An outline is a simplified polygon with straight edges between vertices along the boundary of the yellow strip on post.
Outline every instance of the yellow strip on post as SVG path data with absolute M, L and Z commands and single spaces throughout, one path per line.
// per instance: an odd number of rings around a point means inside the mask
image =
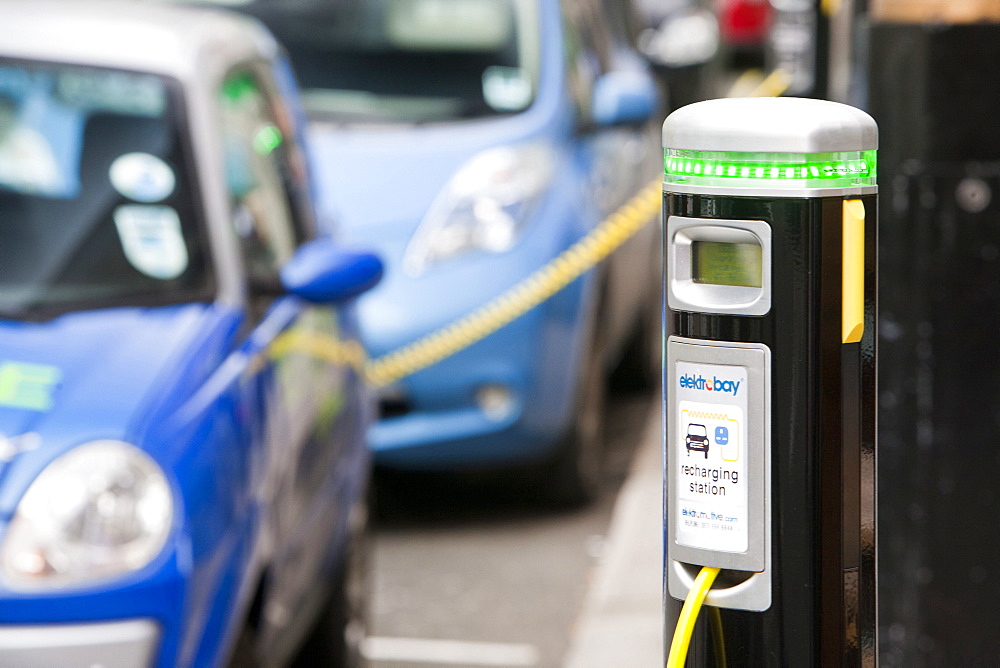
M 855 343 L 860 341 L 864 332 L 864 286 L 865 252 L 864 244 L 865 232 L 865 208 L 862 200 L 844 200 L 843 205 L 843 215 L 842 298 L 842 343 Z

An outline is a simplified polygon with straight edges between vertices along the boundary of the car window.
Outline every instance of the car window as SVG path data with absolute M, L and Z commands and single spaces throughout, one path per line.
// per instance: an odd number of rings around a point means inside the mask
M 211 284 L 207 248 L 192 185 L 195 181 L 183 128 L 179 86 L 153 75 L 105 69 L 0 59 L 0 310 L 8 317 L 40 317 L 70 310 L 121 305 L 147 305 L 210 298 Z
M 595 4 L 595 0 L 563 0 L 563 22 L 567 85 L 580 119 L 585 121 L 589 119 L 591 98 L 594 84 L 597 78 L 608 70 L 610 58 L 610 44 L 606 29 L 601 25 L 600 6 Z
M 353 0 L 349 2 L 258 0 L 239 4 L 238 9 L 259 18 L 286 47 L 303 90 L 303 100 L 308 115 L 346 122 L 424 123 L 487 117 L 524 111 L 533 102 L 537 87 L 541 42 L 539 34 L 538 0 Z
M 280 268 L 292 255 L 299 241 L 287 186 L 291 165 L 287 164 L 282 144 L 287 140 L 286 133 L 281 130 L 269 102 L 256 77 L 247 70 L 230 75 L 225 81 L 220 94 L 223 149 L 224 153 L 226 181 L 230 202 L 232 227 L 239 240 L 242 254 L 250 281 L 270 282 L 275 279 Z

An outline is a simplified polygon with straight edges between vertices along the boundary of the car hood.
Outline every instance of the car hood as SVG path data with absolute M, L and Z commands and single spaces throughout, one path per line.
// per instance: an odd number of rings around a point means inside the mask
M 398 254 L 400 244 L 409 240 L 431 204 L 461 166 L 480 151 L 500 145 L 517 143 L 546 136 L 554 130 L 539 124 L 534 115 L 506 119 L 411 127 L 341 125 L 314 120 L 309 129 L 313 161 L 319 193 L 319 207 L 322 220 L 335 221 L 340 236 L 350 243 L 362 244 L 390 256 Z
M 182 306 L 110 309 L 70 313 L 42 323 L 0 321 L 0 516 L 11 510 L 11 477 L 34 476 L 38 470 L 59 453 L 85 442 L 98 439 L 140 440 L 141 425 L 176 391 L 178 382 L 192 383 L 191 374 L 190 351 L 197 347 L 206 374 L 214 356 L 202 346 L 192 346 L 195 339 L 204 339 L 211 320 L 219 321 L 217 309 L 209 305 L 191 304 Z
M 309 129 L 320 196 L 320 209 L 325 219 L 335 219 L 345 240 L 364 242 L 383 239 L 386 229 L 394 236 L 410 236 L 434 198 L 442 189 L 454 173 L 476 150 L 476 146 L 465 145 L 442 131 L 388 128 L 362 129 L 315 122 Z

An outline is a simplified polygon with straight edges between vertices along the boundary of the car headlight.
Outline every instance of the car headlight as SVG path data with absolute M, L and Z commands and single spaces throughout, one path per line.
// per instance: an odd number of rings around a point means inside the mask
M 122 442 L 106 440 L 92 442 L 73 449 L 52 462 L 30 486 L 17 507 L 0 550 L 0 568 L 7 583 L 16 588 L 55 588 L 87 584 L 137 570 L 145 566 L 162 550 L 170 530 L 173 514 L 172 493 L 162 470 L 149 456 L 134 446 Z
M 460 168 L 432 204 L 410 243 L 403 260 L 404 269 L 411 275 L 419 275 L 435 263 L 475 250 L 498 253 L 506 251 L 515 246 L 524 221 L 529 217 L 551 181 L 555 170 L 556 158 L 554 149 L 546 142 L 492 148 L 477 154 Z

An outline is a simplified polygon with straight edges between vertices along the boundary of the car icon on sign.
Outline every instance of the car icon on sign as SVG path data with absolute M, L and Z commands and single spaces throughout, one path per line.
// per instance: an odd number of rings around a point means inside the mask
M 693 450 L 699 452 L 703 452 L 706 459 L 708 455 L 709 443 L 707 428 L 703 424 L 690 423 L 687 432 L 685 439 L 685 444 L 688 455 Z

